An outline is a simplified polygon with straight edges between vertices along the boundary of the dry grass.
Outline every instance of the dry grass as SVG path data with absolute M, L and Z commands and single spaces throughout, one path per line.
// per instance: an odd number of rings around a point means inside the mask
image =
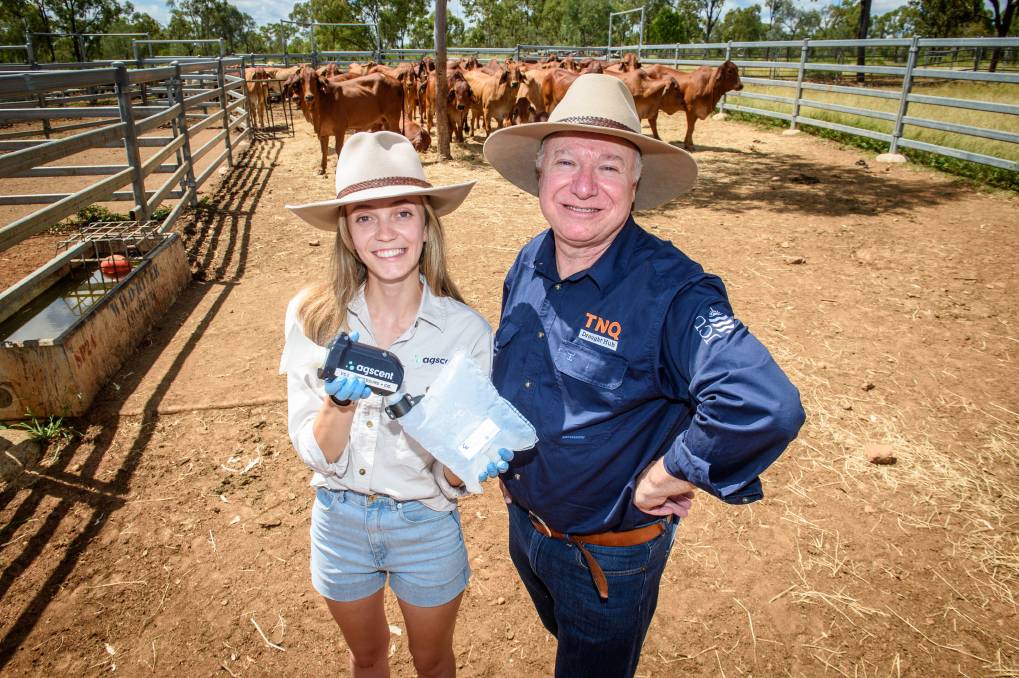
M 917 94 L 998 103 L 1019 104 L 1019 86 L 1005 83 L 957 82 L 915 82 L 913 92 Z M 1019 119 L 1012 115 L 914 103 L 909 106 L 907 114 L 914 117 L 1015 133 L 1019 133 Z M 905 138 L 1013 160 L 1019 160 L 1019 145 L 1005 142 L 907 125 L 904 129 Z M 897 100 L 839 93 L 803 90 L 803 98 L 833 104 L 895 114 L 899 105 Z M 890 134 L 894 123 L 865 116 L 840 113 L 813 108 L 803 102 L 800 114 L 825 121 Z M 783 103 L 753 99 L 730 93 L 726 102 L 764 110 L 792 113 L 792 106 Z M 775 96 L 792 97 L 796 92 L 792 88 L 747 84 L 743 91 Z M 888 89 L 896 94 L 900 90 Z

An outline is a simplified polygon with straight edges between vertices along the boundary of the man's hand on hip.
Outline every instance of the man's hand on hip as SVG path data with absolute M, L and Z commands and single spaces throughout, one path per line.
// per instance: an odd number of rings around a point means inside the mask
M 686 517 L 691 507 L 696 487 L 687 481 L 672 476 L 665 468 L 663 459 L 658 459 L 644 470 L 638 478 L 634 495 L 634 505 L 645 513 L 662 516 L 674 514 L 681 517 Z

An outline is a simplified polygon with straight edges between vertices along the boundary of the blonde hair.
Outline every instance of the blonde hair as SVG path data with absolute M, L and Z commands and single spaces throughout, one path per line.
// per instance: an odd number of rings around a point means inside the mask
M 357 255 L 348 229 L 346 210 L 341 208 L 335 246 L 331 255 L 329 281 L 311 285 L 298 311 L 306 337 L 323 346 L 342 329 L 349 329 L 347 322 L 347 307 L 368 279 L 367 268 Z M 463 303 L 463 298 L 448 272 L 445 250 L 444 231 L 440 221 L 426 197 L 421 200 L 425 214 L 425 240 L 418 269 L 423 274 L 432 294 L 452 298 Z

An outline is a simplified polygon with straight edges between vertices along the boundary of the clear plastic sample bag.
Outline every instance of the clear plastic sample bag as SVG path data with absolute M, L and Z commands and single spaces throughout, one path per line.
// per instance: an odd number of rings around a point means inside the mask
M 476 364 L 461 352 L 456 352 L 419 402 L 397 419 L 407 435 L 413 438 L 438 460 L 464 481 L 469 492 L 482 493 L 478 476 L 490 463 L 499 461 L 498 449 L 503 448 L 517 451 L 532 448 L 537 442 L 536 430 L 510 403 L 499 395 L 491 381 Z M 401 395 L 395 394 L 393 401 Z

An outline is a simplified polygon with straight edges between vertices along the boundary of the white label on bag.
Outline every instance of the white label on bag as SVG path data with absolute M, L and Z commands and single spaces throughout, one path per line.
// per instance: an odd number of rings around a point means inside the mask
M 471 460 L 487 446 L 498 433 L 500 429 L 490 418 L 487 418 L 459 445 L 458 450 L 466 459 Z

